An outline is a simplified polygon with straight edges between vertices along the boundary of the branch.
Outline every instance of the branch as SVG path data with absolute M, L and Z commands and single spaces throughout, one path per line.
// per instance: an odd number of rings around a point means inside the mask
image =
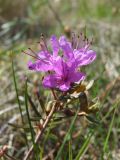
M 35 139 L 35 144 L 37 144 L 39 142 L 44 131 L 51 119 L 54 113 L 56 108 L 59 104 L 59 102 L 56 102 L 52 107 L 52 108 L 45 121 L 42 128 L 38 133 Z M 34 146 L 33 144 L 24 158 L 23 160 L 28 160 L 28 159 L 33 152 Z

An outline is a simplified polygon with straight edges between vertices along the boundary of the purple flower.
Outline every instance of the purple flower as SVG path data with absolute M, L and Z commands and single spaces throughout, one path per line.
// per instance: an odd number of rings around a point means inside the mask
M 96 58 L 96 52 L 90 49 L 91 42 L 88 41 L 88 39 L 85 39 L 82 34 L 78 37 L 76 37 L 75 33 L 72 38 L 72 43 L 68 42 L 65 36 L 61 36 L 59 40 L 60 46 L 62 49 L 64 53 L 64 57 L 69 61 L 72 63 L 74 60 L 76 63 L 76 67 L 87 65 L 93 62 Z
M 32 61 L 28 62 L 28 67 L 30 70 L 39 71 L 44 71 L 44 72 L 53 70 L 53 66 L 56 60 L 59 59 L 58 53 L 59 51 L 59 43 L 56 37 L 57 36 L 52 35 L 54 36 L 51 36 L 51 42 L 52 50 L 52 54 L 49 50 L 48 52 L 47 46 L 44 40 L 42 44 L 40 42 L 41 47 L 43 50 L 39 52 L 35 55 L 36 61 L 34 63 L 30 62 Z
M 41 43 L 40 41 L 40 45 L 42 50 L 36 54 L 32 51 L 33 55 L 35 56 L 31 55 L 37 60 L 34 62 L 30 62 L 29 61 L 28 66 L 30 70 L 47 72 L 49 71 L 48 75 L 44 77 L 43 82 L 44 87 L 49 88 L 56 88 L 62 90 L 60 91 L 65 91 L 69 90 L 72 84 L 73 83 L 81 81 L 85 78 L 85 74 L 80 72 L 78 72 L 78 68 L 82 66 L 87 65 L 91 63 L 95 60 L 96 56 L 96 53 L 92 50 L 90 48 L 90 44 L 91 44 L 86 38 L 81 35 L 77 38 L 75 34 L 72 37 L 72 42 L 68 41 L 65 36 L 60 36 L 59 41 L 55 35 L 51 36 L 50 40 L 51 42 L 51 51 L 48 50 L 47 45 L 43 37 Z
M 57 88 L 61 90 L 61 91 L 65 91 L 69 90 L 69 87 L 70 89 L 72 83 L 80 81 L 85 79 L 85 74 L 80 72 L 77 72 L 74 64 L 70 65 L 65 62 L 62 58 L 61 58 L 57 60 L 55 66 L 54 66 L 55 68 L 54 69 L 55 73 L 53 74 L 51 74 L 47 76 L 43 79 L 43 83 L 44 87 L 49 88 Z
M 52 53 L 47 49 L 45 41 L 43 41 L 42 46 L 41 48 L 43 49 L 42 51 L 38 53 L 36 59 L 37 59 L 33 64 L 32 62 L 28 63 L 28 66 L 30 70 L 41 71 L 45 71 L 43 72 L 54 70 L 53 66 L 56 60 L 57 59 L 61 56 L 57 54 L 61 51 L 62 53 L 63 58 L 70 63 L 76 62 L 76 67 L 78 67 L 90 64 L 91 63 L 95 60 L 96 56 L 96 53 L 92 50 L 90 50 L 90 43 L 85 38 L 84 40 L 82 35 L 81 35 L 78 37 L 77 37 L 74 35 L 72 39 L 72 43 L 71 43 L 67 40 L 65 36 L 61 36 L 58 41 L 57 37 L 54 35 L 49 39 L 51 40 L 52 52 Z

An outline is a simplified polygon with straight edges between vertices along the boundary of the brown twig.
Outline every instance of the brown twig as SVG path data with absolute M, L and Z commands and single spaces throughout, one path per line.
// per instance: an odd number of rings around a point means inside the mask
M 52 93 L 53 96 L 56 101 L 57 99 L 57 97 L 54 91 L 54 89 L 51 89 Z
M 56 108 L 59 104 L 59 102 L 56 102 L 53 106 L 45 121 L 42 128 L 38 133 L 35 140 L 35 144 L 37 144 L 39 142 L 44 131 L 51 119 L 53 114 L 54 113 Z M 24 160 L 28 160 L 28 159 L 33 152 L 34 146 L 33 144 L 24 158 Z
M 7 145 L 5 145 L 1 148 L 0 149 L 0 158 L 4 156 L 7 151 L 8 148 Z

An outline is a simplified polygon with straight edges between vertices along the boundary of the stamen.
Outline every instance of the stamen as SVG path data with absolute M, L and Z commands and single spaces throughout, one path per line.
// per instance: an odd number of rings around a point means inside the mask
M 40 45 L 43 51 L 44 50 L 48 50 L 46 41 L 45 40 L 44 36 L 41 32 L 40 41 L 41 39 L 40 44 Z
M 39 60 L 39 58 L 33 55 L 29 54 L 29 53 L 24 51 L 23 49 L 22 52 L 34 58 Z
M 71 34 L 71 42 L 73 48 L 74 42 L 75 33 L 73 31 Z
M 37 55 L 31 48 L 28 48 L 36 57 Z
M 71 43 L 73 48 L 75 49 L 76 47 L 77 40 L 76 39 L 76 35 L 73 31 L 71 34 L 72 34 L 72 43 Z
M 85 35 L 84 37 L 84 41 L 87 41 L 87 37 Z
M 90 43 L 91 46 L 93 43 L 93 37 L 89 43 Z
M 42 50 L 46 50 L 46 49 L 45 45 L 41 42 L 40 41 L 40 46 Z
M 80 35 L 78 35 L 77 46 L 76 44 L 76 49 L 79 49 L 85 46 L 84 45 L 85 40 L 83 34 L 84 33 L 80 33 Z
M 44 37 L 44 35 L 45 34 L 41 33 L 41 37 Z
M 42 59 L 37 56 L 35 56 L 31 54 L 29 54 L 29 53 L 24 51 L 23 49 L 22 51 L 23 53 L 28 55 L 32 57 L 45 63 L 48 64 L 48 62 Z
M 76 49 L 79 49 L 80 43 L 80 37 L 79 34 L 77 38 Z
M 43 75 L 42 80 L 43 82 L 44 77 Z

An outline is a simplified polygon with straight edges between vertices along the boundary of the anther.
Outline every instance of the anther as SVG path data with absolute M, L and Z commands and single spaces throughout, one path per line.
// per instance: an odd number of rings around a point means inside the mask
M 44 50 L 48 50 L 47 45 L 43 34 L 42 32 L 40 38 L 41 42 L 40 40 L 40 45 L 43 51 Z
M 30 48 L 28 48 L 33 54 L 37 56 L 37 54 Z
M 22 52 L 36 59 L 40 59 L 38 58 L 37 57 L 32 55 L 28 53 L 23 50 L 22 51 Z

